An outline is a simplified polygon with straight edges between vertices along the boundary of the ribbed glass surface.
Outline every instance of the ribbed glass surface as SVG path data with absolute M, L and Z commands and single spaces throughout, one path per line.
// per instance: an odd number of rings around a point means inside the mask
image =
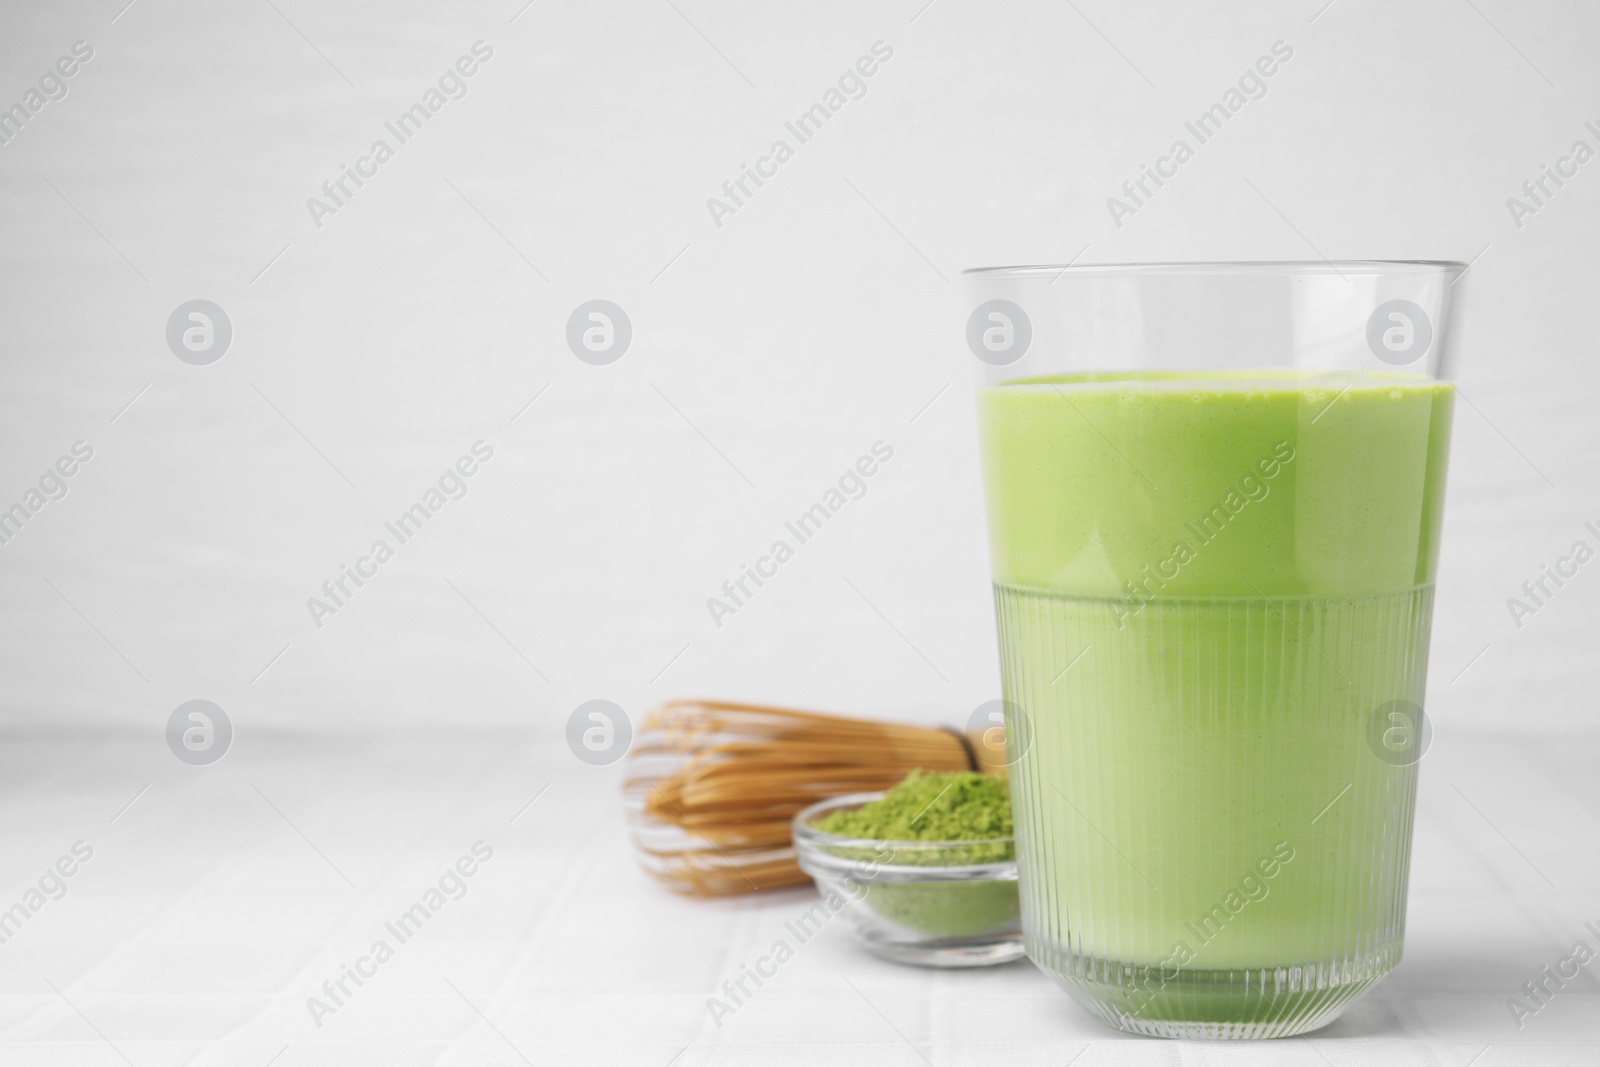
M 1362 599 L 1154 599 L 1130 615 L 1126 604 L 996 586 L 1004 689 L 1010 713 L 1027 717 L 1007 730 L 1022 753 L 1012 771 L 1024 937 L 1030 957 L 1098 1015 L 1125 1030 L 1176 1037 L 1271 1037 L 1299 1033 L 1323 1025 L 1399 961 L 1418 767 L 1383 746 L 1398 701 L 1422 704 L 1433 587 Z

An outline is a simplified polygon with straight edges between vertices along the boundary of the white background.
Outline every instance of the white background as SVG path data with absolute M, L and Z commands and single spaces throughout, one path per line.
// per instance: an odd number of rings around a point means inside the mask
M 95 55 L 0 153 L 0 508 L 12 505 L 80 438 L 95 456 L 0 554 L 0 694 L 16 844 L 0 860 L 11 899 L 77 837 L 106 841 L 80 889 L 0 949 L 15 1062 L 118 1062 L 91 1025 L 134 1062 L 350 1062 L 333 1044 L 394 1032 L 414 1061 L 519 1062 L 491 1027 L 503 1023 L 531 1059 L 720 1060 L 752 1045 L 808 1062 L 801 1000 L 730 1036 L 707 1022 L 702 1001 L 755 932 L 804 898 L 693 907 L 664 896 L 629 866 L 609 770 L 579 765 L 561 739 L 571 709 L 601 696 L 639 716 L 660 698 L 700 694 L 953 723 L 998 691 L 958 271 L 1003 262 L 1444 257 L 1471 261 L 1458 346 L 1462 371 L 1429 685 L 1438 766 L 1425 767 L 1415 886 L 1444 900 L 1389 987 L 1442 996 L 1456 974 L 1482 1003 L 1464 1018 L 1340 1031 L 1420 1062 L 1464 1062 L 1482 1047 L 1597 1039 L 1592 978 L 1519 1033 L 1502 1002 L 1600 916 L 1593 663 L 1600 581 L 1586 570 L 1518 629 L 1505 602 L 1600 519 L 1591 323 L 1600 266 L 1600 161 L 1590 163 L 1519 229 L 1505 201 L 1600 121 L 1600 9 L 1573 0 L 1527 7 L 1496 0 L 1175 3 L 738 5 L 701 0 L 468 4 L 115 1 L 7 6 L 0 18 L 0 104 L 11 104 L 80 39 Z M 499 963 L 462 951 L 486 1012 L 438 1022 L 382 986 L 319 1031 L 302 1004 L 351 943 L 481 835 L 479 815 L 506 833 L 503 897 L 468 912 Z M 1178 1062 L 1179 1046 L 1117 1041 L 1021 967 L 997 976 L 927 976 L 864 961 L 838 930 L 817 983 L 844 968 L 912 1004 L 989 1000 L 969 1037 L 1011 1027 L 987 977 L 1051 1005 L 1026 1037 L 1052 1063 L 1097 1040 L 1108 1062 Z M 716 628 L 704 603 L 880 438 L 895 458 L 751 603 Z M 1295 51 L 1255 100 L 1120 229 L 1104 203 L 1280 39 Z M 305 603 L 480 438 L 495 458 L 345 606 L 317 628 Z M 194 921 L 141 926 L 208 885 L 218 894 L 217 931 L 305 952 L 241 993 L 240 1021 L 202 1025 L 170 1000 L 127 1006 L 126 989 L 217 990 L 250 966 Z M 494 57 L 320 229 L 305 204 L 480 39 Z M 720 228 L 705 205 L 879 40 L 894 50 L 867 86 Z M 225 707 L 237 734 L 228 760 L 199 770 L 173 760 L 161 736 L 172 709 L 197 696 Z M 594 297 L 623 306 L 635 337 L 617 364 L 586 366 L 564 344 L 567 316 Z M 219 363 L 190 367 L 166 347 L 167 316 L 195 297 L 224 307 L 235 337 Z M 580 970 L 601 1024 L 572 1033 L 516 1019 L 516 1007 Z M 957 1057 L 934 1029 L 911 1051 L 868 1016 L 838 1057 Z M 630 940 L 566 904 L 598 898 L 646 927 Z M 1503 921 L 1488 970 L 1449 962 Z M 695 932 L 687 958 L 648 943 L 663 924 Z M 665 958 L 699 960 L 630 986 L 634 966 Z M 284 913 L 241 927 L 244 891 Z M 110 934 L 95 924 L 89 893 L 127 922 Z M 424 794 L 442 841 L 413 831 Z M 544 923 L 572 941 L 527 953 Z

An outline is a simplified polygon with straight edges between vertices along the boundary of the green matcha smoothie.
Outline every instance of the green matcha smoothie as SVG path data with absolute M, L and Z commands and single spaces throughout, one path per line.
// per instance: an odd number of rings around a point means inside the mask
M 1415 762 L 1385 759 L 1368 740 L 1383 709 L 1421 705 L 1453 390 L 1448 383 L 1398 375 L 1259 373 L 1173 377 L 1154 374 L 1088 375 L 1024 380 L 981 389 L 979 404 L 1005 698 L 1027 715 L 1027 749 L 1011 771 L 1027 952 L 1097 1011 L 1125 1028 L 1163 1034 L 1162 1019 L 1207 1020 L 1261 1034 L 1296 1031 L 1333 1014 L 1399 961 L 1416 778 Z

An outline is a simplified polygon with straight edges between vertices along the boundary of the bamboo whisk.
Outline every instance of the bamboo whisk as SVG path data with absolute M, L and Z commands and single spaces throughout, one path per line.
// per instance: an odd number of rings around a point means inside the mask
M 655 710 L 645 721 L 629 755 L 629 773 L 624 783 L 635 842 L 647 871 L 673 891 L 696 896 L 722 896 L 807 882 L 796 862 L 789 829 L 793 816 L 809 804 L 840 794 L 888 789 L 913 769 L 944 771 L 975 769 L 977 760 L 962 734 L 942 728 L 873 721 L 763 706 L 707 701 L 672 701 Z

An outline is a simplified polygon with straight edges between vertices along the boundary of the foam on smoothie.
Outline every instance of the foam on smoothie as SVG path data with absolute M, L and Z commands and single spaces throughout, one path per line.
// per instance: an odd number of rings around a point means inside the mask
M 1083 375 L 1016 382 L 979 391 L 994 578 L 999 582 L 1076 596 L 1118 598 L 1184 541 L 1196 556 L 1151 596 L 1357 596 L 1405 589 L 1433 580 L 1453 393 L 1448 382 L 1346 373 L 1282 375 L 1218 373 L 1201 377 Z

